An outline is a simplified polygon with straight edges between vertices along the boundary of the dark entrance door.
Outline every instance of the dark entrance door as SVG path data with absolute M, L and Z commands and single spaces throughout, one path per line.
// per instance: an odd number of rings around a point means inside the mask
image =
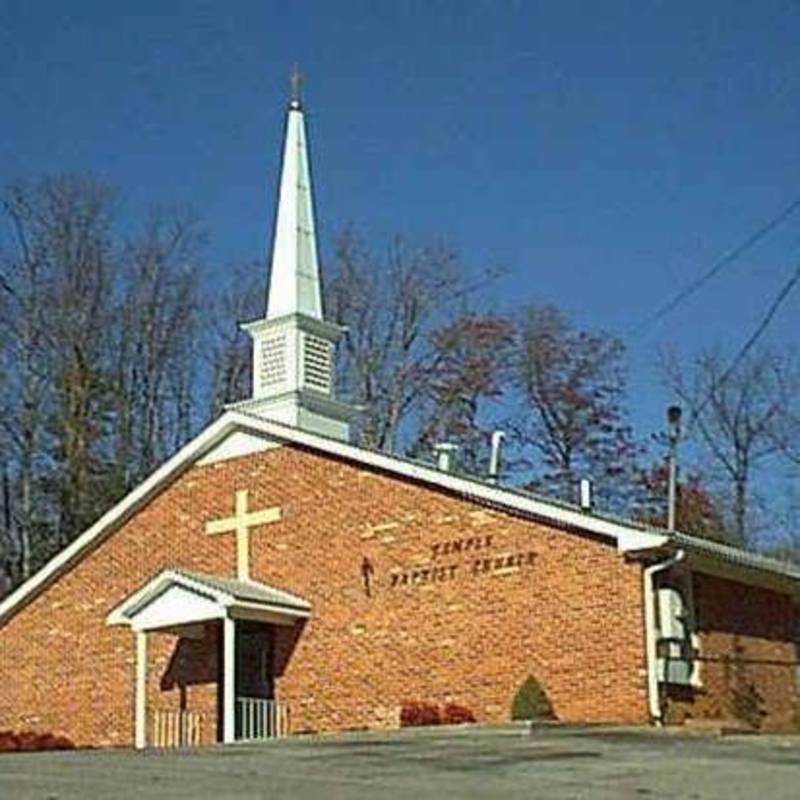
M 268 712 L 267 702 L 274 699 L 274 630 L 272 626 L 262 623 L 243 621 L 236 621 L 236 736 L 241 739 L 264 738 L 265 731 L 262 732 Z

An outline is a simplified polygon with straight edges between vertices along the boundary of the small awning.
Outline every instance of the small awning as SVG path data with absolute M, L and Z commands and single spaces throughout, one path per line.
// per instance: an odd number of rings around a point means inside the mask
M 181 570 L 164 570 L 112 611 L 107 618 L 107 625 L 127 625 L 137 631 L 169 629 L 216 619 L 232 618 L 253 620 L 279 624 L 291 625 L 298 619 L 310 617 L 311 605 L 303 599 L 282 590 L 255 581 L 243 581 Z

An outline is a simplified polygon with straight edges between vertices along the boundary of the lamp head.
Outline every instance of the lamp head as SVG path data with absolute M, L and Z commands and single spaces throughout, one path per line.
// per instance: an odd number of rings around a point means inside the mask
M 670 405 L 667 410 L 667 420 L 669 433 L 670 437 L 677 439 L 680 433 L 682 410 L 680 406 L 676 405 Z

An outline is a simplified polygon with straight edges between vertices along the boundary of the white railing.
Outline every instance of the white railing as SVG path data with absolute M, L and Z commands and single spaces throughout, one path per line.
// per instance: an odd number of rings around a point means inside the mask
M 195 711 L 181 710 L 154 710 L 153 715 L 153 733 L 152 746 L 161 748 L 195 747 L 201 745 L 203 714 Z
M 289 706 L 276 701 L 259 698 L 236 697 L 236 706 L 238 738 L 245 741 L 264 740 L 283 737 L 289 734 L 290 720 Z

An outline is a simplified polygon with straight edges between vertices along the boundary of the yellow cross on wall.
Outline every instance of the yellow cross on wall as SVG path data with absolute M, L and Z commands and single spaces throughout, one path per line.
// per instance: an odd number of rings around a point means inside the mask
M 253 512 L 247 512 L 248 500 L 248 490 L 236 491 L 234 516 L 218 520 L 211 521 L 206 524 L 206 534 L 236 533 L 237 569 L 237 579 L 242 580 L 249 580 L 249 528 L 281 520 L 281 509 L 277 507 L 269 508 Z

